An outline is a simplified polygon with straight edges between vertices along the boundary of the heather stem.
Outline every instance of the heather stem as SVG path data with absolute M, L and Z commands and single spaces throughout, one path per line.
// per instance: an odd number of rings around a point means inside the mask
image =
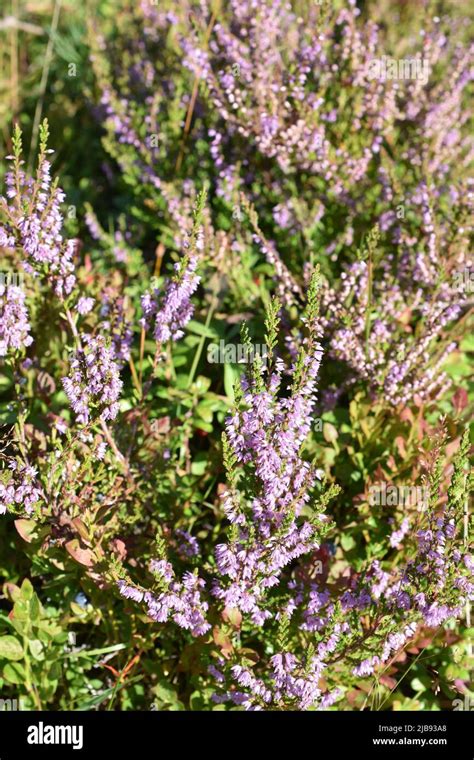
M 101 419 L 100 422 L 102 430 L 107 441 L 115 455 L 118 460 L 122 466 L 126 474 L 129 474 L 130 470 L 129 465 L 125 457 L 120 451 L 117 446 L 113 438 L 105 420 Z

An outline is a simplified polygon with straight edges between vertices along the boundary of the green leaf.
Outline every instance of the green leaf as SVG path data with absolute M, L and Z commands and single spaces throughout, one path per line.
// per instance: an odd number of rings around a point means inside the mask
M 210 424 L 198 418 L 194 420 L 194 426 L 199 429 L 206 431 L 204 432 L 212 433 L 213 431 L 213 426 Z
M 143 679 L 143 676 L 137 676 L 127 680 L 126 682 L 117 687 L 110 687 L 99 694 L 84 702 L 78 705 L 75 709 L 79 711 L 87 711 L 101 704 L 106 699 L 114 695 L 124 688 L 128 688 L 133 684 Z
M 43 646 L 42 642 L 38 639 L 32 639 L 28 641 L 28 646 L 30 651 L 32 655 L 35 659 L 40 660 L 44 659 Z
M 21 592 L 19 587 L 15 584 L 10 582 L 6 582 L 3 586 L 3 592 L 8 600 L 14 602 L 21 596 Z
M 0 637 L 0 657 L 9 660 L 21 660 L 23 657 L 23 648 L 19 641 L 14 636 L 8 635 Z
M 212 338 L 218 339 L 219 337 L 218 333 L 213 329 L 211 327 L 207 327 L 192 319 L 186 326 L 186 330 L 197 335 Z
M 240 371 L 231 364 L 227 363 L 224 366 L 224 386 L 226 394 L 231 401 L 234 401 L 234 385 L 236 381 L 240 379 Z
M 78 604 L 74 602 L 71 602 L 70 605 L 72 612 L 78 617 L 83 617 L 81 618 L 87 617 L 87 610 L 82 607 Z
M 55 661 L 51 666 L 50 670 L 48 674 L 48 677 L 50 681 L 59 681 L 62 675 L 62 668 L 59 662 Z
M 9 409 L 10 403 L 2 403 L 0 406 L 0 426 L 5 425 L 12 425 L 16 423 L 18 415 L 16 411 Z
M 155 704 L 160 709 L 165 707 L 171 711 L 179 711 L 185 708 L 178 698 L 175 688 L 165 681 L 161 681 L 152 689 L 156 696 Z
M 39 600 L 35 592 L 30 601 L 30 617 L 33 622 L 37 621 L 40 617 L 40 611 L 41 609 Z
M 191 466 L 191 472 L 193 475 L 200 476 L 204 474 L 208 465 L 208 463 L 206 459 L 204 459 L 200 461 L 193 461 L 192 465 Z
M 212 410 L 200 404 L 199 404 L 196 409 L 197 414 L 199 418 L 207 423 L 212 423 L 213 418 L 213 414 Z
M 32 599 L 34 592 L 33 586 L 29 580 L 25 578 L 21 586 L 21 594 L 23 598 L 23 599 L 30 600 Z
M 22 599 L 20 599 L 14 603 L 13 610 L 13 616 L 21 621 L 25 621 L 29 619 L 29 605 Z
M 205 709 L 205 704 L 203 699 L 203 695 L 198 691 L 194 691 L 190 697 L 190 704 L 191 710 L 196 711 L 200 711 Z
M 198 393 L 202 395 L 208 391 L 211 384 L 211 380 L 203 375 L 199 375 L 196 379 L 193 384 L 193 388 L 195 388 Z
M 1 376 L 0 374 L 0 393 L 4 393 L 13 385 L 13 381 L 11 377 L 7 376 L 6 374 L 2 374 Z
M 118 644 L 96 649 L 86 650 L 82 650 L 77 652 L 71 653 L 70 657 L 71 656 L 78 657 L 95 657 L 101 655 L 110 653 L 120 651 L 126 648 L 126 644 Z
M 4 679 L 10 683 L 15 684 L 23 684 L 26 680 L 26 672 L 24 666 L 18 662 L 13 662 L 5 665 L 3 671 L 3 675 Z
M 74 63 L 77 65 L 81 63 L 81 55 L 75 48 L 73 40 L 69 37 L 56 33 L 54 36 L 54 48 L 57 55 L 69 64 Z
M 25 629 L 27 625 L 26 621 L 20 619 L 13 616 L 13 617 L 8 619 L 8 621 L 15 631 L 21 635 L 22 636 L 24 635 Z
M 341 537 L 341 544 L 344 550 L 347 551 L 351 550 L 356 544 L 356 543 L 353 537 L 347 534 L 343 534 Z

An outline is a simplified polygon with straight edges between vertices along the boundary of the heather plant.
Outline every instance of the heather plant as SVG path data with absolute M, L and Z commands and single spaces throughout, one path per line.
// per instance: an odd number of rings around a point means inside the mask
M 239 206 L 238 192 L 250 193 L 271 232 L 278 237 L 296 272 L 304 264 L 298 251 L 302 238 L 312 261 L 322 245 L 332 253 L 346 252 L 358 231 L 380 215 L 385 226 L 400 235 L 396 209 L 407 212 L 426 187 L 443 199 L 457 194 L 450 186 L 449 174 L 458 162 L 466 167 L 473 141 L 461 129 L 469 120 L 465 94 L 470 78 L 471 49 L 463 44 L 457 18 L 446 34 L 447 19 L 431 19 L 412 55 L 428 62 L 430 81 L 371 77 L 370 64 L 387 53 L 382 31 L 353 4 L 307 4 L 305 8 L 292 9 L 290 4 L 235 2 L 224 8 L 190 3 L 178 14 L 161 3 L 159 8 L 144 0 L 133 19 L 143 33 L 127 47 L 126 65 L 116 45 L 106 50 L 104 41 L 94 49 L 93 61 L 106 110 L 107 148 L 117 157 L 128 180 L 178 226 L 195 183 L 187 166 L 213 183 L 215 190 L 215 212 Z M 148 49 L 152 59 L 159 45 L 162 71 L 143 62 L 143 51 Z M 193 87 L 190 101 L 175 70 L 181 66 Z M 439 79 L 439 70 L 452 72 L 454 83 Z M 176 126 L 181 118 L 185 123 L 183 139 Z M 392 150 L 398 144 L 396 159 Z
M 115 19 L 99 13 L 88 18 L 88 52 L 96 81 L 86 96 L 109 159 L 103 174 L 85 180 L 107 184 L 111 198 L 96 205 L 92 189 L 75 225 L 66 218 L 72 179 L 64 192 L 53 177 L 48 120 L 39 124 L 36 169 L 28 170 L 20 125 L 14 126 L 0 210 L 0 363 L 0 536 L 4 599 L 0 613 L 0 677 L 2 690 L 20 690 L 29 708 L 210 710 L 443 709 L 470 691 L 473 573 L 469 534 L 472 307 L 469 248 L 472 204 L 470 115 L 467 98 L 473 60 L 460 15 L 430 14 L 405 37 L 377 22 L 373 4 L 250 1 L 155 3 L 121 3 Z M 232 349 L 211 362 L 207 348 L 218 343 Z
M 381 29 L 364 18 L 354 3 L 334 8 L 312 3 L 298 14 L 287 4 L 232 2 L 227 10 L 190 5 L 191 19 L 143 1 L 135 21 L 143 26 L 143 36 L 131 45 L 129 66 L 124 69 L 122 59 L 107 61 L 97 45 L 93 58 L 99 87 L 107 101 L 106 143 L 132 185 L 168 219 L 178 238 L 196 191 L 191 174 L 213 184 L 212 214 L 204 234 L 212 239 L 222 225 L 222 239 L 238 253 L 252 242 L 277 279 L 279 296 L 289 311 L 303 307 L 300 290 L 306 286 L 317 262 L 328 280 L 328 331 L 332 354 L 353 370 L 341 385 L 358 377 L 387 394 L 395 404 L 407 401 L 400 387 L 412 383 L 412 395 L 422 399 L 427 384 L 440 387 L 447 381 L 439 369 L 456 343 L 437 340 L 446 323 L 464 313 L 462 294 L 451 304 L 456 275 L 468 266 L 467 252 L 472 191 L 465 168 L 472 153 L 472 139 L 462 128 L 471 119 L 464 93 L 470 81 L 471 48 L 465 46 L 456 21 L 446 35 L 446 19 L 434 17 L 422 31 L 422 49 L 412 51 L 413 60 L 423 59 L 430 73 L 429 79 L 373 77 L 371 64 L 383 58 L 386 43 Z M 170 72 L 180 65 L 192 74 L 193 94 L 188 106 L 172 75 L 171 100 L 158 70 L 143 72 L 143 48 L 160 44 Z M 380 252 L 375 260 L 354 262 L 354 249 L 374 227 L 376 221 L 389 252 Z M 162 113 L 174 102 L 186 124 L 181 142 L 161 132 L 173 121 Z M 421 360 L 430 364 L 429 375 L 420 380 L 411 375 Z M 439 71 L 453 72 L 454 84 L 444 93 L 449 77 L 440 80 Z M 408 328 L 413 331 L 417 348 L 406 345 Z M 226 265 L 215 257 L 215 264 L 227 280 Z M 360 302 L 350 314 L 349 294 Z M 247 223 L 248 199 L 255 204 Z M 454 166 L 459 167 L 455 182 L 449 179 Z M 230 229 L 224 219 L 225 209 L 233 221 Z

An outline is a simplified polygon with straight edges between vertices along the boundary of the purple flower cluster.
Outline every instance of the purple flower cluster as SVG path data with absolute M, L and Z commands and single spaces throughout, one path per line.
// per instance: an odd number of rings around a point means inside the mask
M 257 485 L 249 503 L 242 503 L 242 495 L 231 488 L 222 495 L 225 513 L 237 532 L 234 541 L 216 546 L 216 559 L 218 570 L 229 581 L 216 583 L 213 593 L 229 607 L 236 607 L 249 614 L 256 624 L 262 624 L 270 614 L 259 606 L 266 594 L 266 590 L 278 584 L 282 569 L 296 558 L 319 547 L 319 537 L 315 522 L 300 517 L 303 506 L 308 503 L 311 491 L 320 473 L 301 457 L 302 446 L 311 428 L 316 388 L 316 381 L 323 350 L 318 342 L 310 341 L 308 350 L 302 354 L 301 372 L 297 381 L 298 363 L 290 369 L 289 374 L 293 381 L 289 395 L 282 398 L 278 398 L 284 366 L 278 358 L 265 386 L 261 374 L 264 370 L 257 364 L 257 375 L 242 380 L 244 410 L 236 409 L 226 424 L 227 436 L 237 463 L 249 468 Z
M 373 286 L 373 297 L 371 308 L 378 313 L 367 326 L 368 295 L 368 265 L 366 261 L 359 261 L 344 268 L 339 286 L 326 287 L 323 293 L 322 322 L 330 341 L 330 355 L 346 363 L 351 371 L 348 383 L 360 379 L 368 382 L 371 393 L 381 395 L 393 405 L 406 404 L 438 397 L 449 387 L 450 381 L 441 368 L 457 345 L 454 341 L 442 343 L 443 329 L 462 314 L 463 302 L 457 295 L 457 302 L 453 304 L 454 290 L 446 283 L 440 286 L 434 296 L 425 293 L 411 269 L 411 285 L 404 283 L 408 275 L 405 263 L 400 264 L 397 280 L 389 272 L 392 262 L 383 261 L 381 274 L 376 276 Z M 414 318 L 419 320 L 416 337 L 410 331 L 400 331 L 400 323 Z
M 118 411 L 118 401 L 122 386 L 119 374 L 119 368 L 113 357 L 112 350 L 102 335 L 93 336 L 89 335 L 81 335 L 81 347 L 77 349 L 71 362 L 71 370 L 69 375 L 63 379 L 63 386 L 79 423 L 88 424 L 92 417 L 97 416 L 104 420 L 114 419 Z
M 248 710 L 277 709 L 288 708 L 304 710 L 314 707 L 325 709 L 332 705 L 342 693 L 337 689 L 321 694 L 321 679 L 326 666 L 324 661 L 336 648 L 339 632 L 336 626 L 336 631 L 325 644 L 320 646 L 317 654 L 309 654 L 303 662 L 290 652 L 284 652 L 273 655 L 270 659 L 268 672 L 265 678 L 257 677 L 249 667 L 238 664 L 227 666 L 224 660 L 220 660 L 219 667 L 211 665 L 209 671 L 221 688 L 213 697 L 215 702 L 222 703 L 229 701 Z M 223 690 L 226 680 L 235 683 L 231 689 Z M 228 675 L 223 673 L 228 670 Z
M 0 357 L 4 357 L 10 352 L 14 352 L 31 345 L 33 340 L 30 334 L 30 326 L 28 312 L 25 303 L 25 295 L 21 288 L 14 285 L 5 285 L 0 283 Z
M 83 316 L 87 315 L 93 308 L 95 301 L 93 298 L 89 297 L 81 296 L 78 300 L 75 308 L 80 315 Z
M 125 301 L 123 297 L 115 297 L 107 291 L 103 295 L 103 300 L 100 312 L 101 320 L 101 331 L 106 334 L 111 338 L 111 347 L 112 355 L 119 367 L 126 363 L 130 358 L 131 345 L 133 340 L 133 334 L 132 323 L 127 319 Z
M 384 643 L 382 652 L 380 656 L 375 655 L 365 659 L 356 666 L 353 670 L 353 675 L 364 677 L 371 675 L 377 667 L 387 662 L 392 654 L 400 650 L 405 643 L 415 635 L 417 628 L 417 623 L 411 623 L 404 627 L 402 631 L 390 634 Z
M 390 534 L 389 541 L 391 547 L 395 547 L 399 545 L 407 534 L 409 530 L 410 524 L 409 519 L 405 517 L 402 521 L 400 526 Z
M 182 529 L 176 529 L 175 534 L 181 539 L 182 543 L 178 547 L 178 552 L 183 556 L 189 559 L 199 556 L 200 552 L 199 544 L 196 538 L 187 531 Z
M 43 153 L 40 157 L 36 179 L 29 178 L 17 164 L 14 170 L 7 173 L 5 179 L 7 197 L 0 200 L 7 222 L 7 228 L 0 227 L 0 239 L 3 237 L 11 247 L 15 246 L 23 251 L 25 257 L 22 263 L 24 270 L 34 276 L 42 276 L 53 286 L 56 293 L 62 300 L 71 293 L 76 281 L 73 261 L 76 248 L 76 240 L 64 240 L 61 233 L 63 218 L 59 207 L 65 198 L 63 191 L 51 182 L 51 165 Z
M 44 499 L 43 493 L 37 481 L 37 471 L 35 468 L 25 464 L 20 466 L 14 461 L 10 463 L 9 467 L 13 474 L 6 482 L 0 480 L 0 514 L 4 514 L 8 510 L 12 508 L 23 510 L 27 514 L 31 514 L 40 501 Z
M 157 622 L 164 623 L 171 619 L 182 628 L 190 631 L 193 636 L 202 636 L 211 628 L 206 619 L 208 604 L 202 598 L 202 590 L 205 584 L 202 579 L 190 572 L 185 573 L 181 581 L 176 580 L 172 565 L 165 560 L 154 560 L 151 564 L 151 569 L 156 578 L 161 589 L 159 592 L 152 592 L 140 589 L 122 580 L 118 582 L 119 591 L 123 597 L 132 599 L 139 603 L 143 601 L 146 605 L 148 615 Z
M 296 170 L 305 170 L 331 180 L 332 190 L 342 192 L 341 172 L 350 167 L 350 174 L 357 178 L 366 169 L 372 153 L 368 148 L 360 161 L 340 148 L 332 152 L 326 129 L 335 117 L 324 109 L 324 75 L 330 71 L 332 63 L 325 49 L 330 42 L 322 32 L 316 40 L 309 32 L 318 21 L 315 9 L 309 7 L 307 24 L 303 25 L 285 1 L 256 3 L 249 0 L 231 0 L 229 7 L 231 20 L 224 17 L 215 24 L 209 51 L 204 48 L 198 34 L 193 29 L 181 37 L 185 66 L 206 81 L 213 107 L 226 127 L 220 129 L 225 136 L 225 149 L 238 136 L 243 137 L 250 148 L 275 161 L 280 170 L 287 174 Z M 353 15 L 348 11 L 339 17 L 345 34 L 351 37 L 349 46 L 331 42 L 337 51 L 337 59 L 349 59 L 356 39 L 359 44 L 358 53 L 369 57 L 370 49 L 366 39 L 355 28 Z M 371 114 L 381 102 L 375 86 L 372 86 Z M 319 79 L 320 89 L 307 86 Z
M 404 549 L 408 558 L 405 565 L 398 567 L 390 562 L 384 568 L 379 560 L 372 560 L 362 574 L 351 571 L 347 577 L 347 588 L 336 596 L 327 586 L 293 579 L 288 583 L 289 598 L 281 610 L 288 620 L 295 617 L 299 630 L 313 633 L 321 638 L 317 653 L 322 657 L 326 652 L 325 647 L 332 641 L 331 649 L 341 658 L 349 648 L 360 661 L 351 669 L 355 677 L 367 677 L 397 654 L 415 634 L 420 625 L 439 627 L 448 620 L 458 618 L 468 600 L 474 598 L 474 562 L 471 556 L 460 551 L 459 526 L 462 520 L 463 500 L 458 489 L 463 477 L 463 469 L 469 442 L 465 435 L 454 464 L 454 474 L 448 494 L 448 500 L 440 509 L 434 477 L 431 497 L 420 526 L 413 536 L 408 534 L 409 522 L 404 518 L 398 535 L 392 534 L 391 547 L 397 547 L 404 538 Z M 330 659 L 326 676 L 331 676 Z M 363 626 L 360 621 L 364 618 L 370 622 Z M 374 654 L 362 656 L 365 649 Z
M 156 342 L 160 346 L 170 340 L 177 340 L 184 335 L 183 329 L 193 315 L 193 306 L 189 298 L 197 288 L 200 278 L 195 272 L 198 264 L 198 259 L 196 255 L 185 257 L 182 262 L 175 263 L 175 276 L 168 281 L 163 292 L 157 289 L 150 293 L 143 295 L 141 300 L 143 312 L 142 324 L 148 330 L 153 319 L 154 321 L 153 335 Z

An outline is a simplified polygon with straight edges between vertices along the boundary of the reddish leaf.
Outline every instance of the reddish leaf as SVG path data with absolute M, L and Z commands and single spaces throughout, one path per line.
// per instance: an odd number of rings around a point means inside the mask
M 230 623 L 234 628 L 239 629 L 241 625 L 242 621 L 242 615 L 237 608 L 226 607 L 223 611 L 222 616 L 225 622 Z
M 126 545 L 124 541 L 118 538 L 111 540 L 110 544 L 113 552 L 117 555 L 120 560 L 126 559 L 127 554 L 127 550 Z
M 357 689 L 353 689 L 347 693 L 346 697 L 348 702 L 351 707 L 355 707 L 360 704 L 364 697 L 363 693 Z
M 397 469 L 397 465 L 395 460 L 393 456 L 391 455 L 390 455 L 387 460 L 387 464 L 394 473 Z
M 463 387 L 458 387 L 452 398 L 452 403 L 456 414 L 460 414 L 461 411 L 467 406 L 468 402 L 468 396 L 467 392 Z
M 225 658 L 229 658 L 233 651 L 233 647 L 229 635 L 224 632 L 223 630 L 216 626 L 215 626 L 213 630 L 213 639 L 215 643 L 219 648 L 222 654 Z
M 406 449 L 405 443 L 405 439 L 401 436 L 397 436 L 395 439 L 395 443 L 399 454 L 402 459 L 405 459 L 407 454 Z
M 56 385 L 54 379 L 45 371 L 41 370 L 38 374 L 37 379 L 37 387 L 40 394 L 48 398 L 56 391 Z
M 414 419 L 414 417 L 412 411 L 407 407 L 406 407 L 401 411 L 400 416 L 401 421 L 405 422 L 409 422 L 412 423 Z
M 89 532 L 83 521 L 79 517 L 72 519 L 72 524 L 79 534 L 85 541 L 89 541 Z
M 239 654 L 241 655 L 243 663 L 248 665 L 252 667 L 259 662 L 260 658 L 258 654 L 255 650 L 248 648 L 244 648 L 239 649 Z
M 387 675 L 382 675 L 380 678 L 380 683 L 385 686 L 387 686 L 390 690 L 394 689 L 397 683 L 397 681 L 393 678 Z
M 30 543 L 37 537 L 36 532 L 38 526 L 33 520 L 23 519 L 18 519 L 14 521 L 15 527 L 22 539 L 28 543 Z
M 81 547 L 79 541 L 76 539 L 74 539 L 69 541 L 65 544 L 65 548 L 74 560 L 78 562 L 78 563 L 87 567 L 92 567 L 94 564 L 94 558 L 93 553 L 90 549 L 86 549 Z

